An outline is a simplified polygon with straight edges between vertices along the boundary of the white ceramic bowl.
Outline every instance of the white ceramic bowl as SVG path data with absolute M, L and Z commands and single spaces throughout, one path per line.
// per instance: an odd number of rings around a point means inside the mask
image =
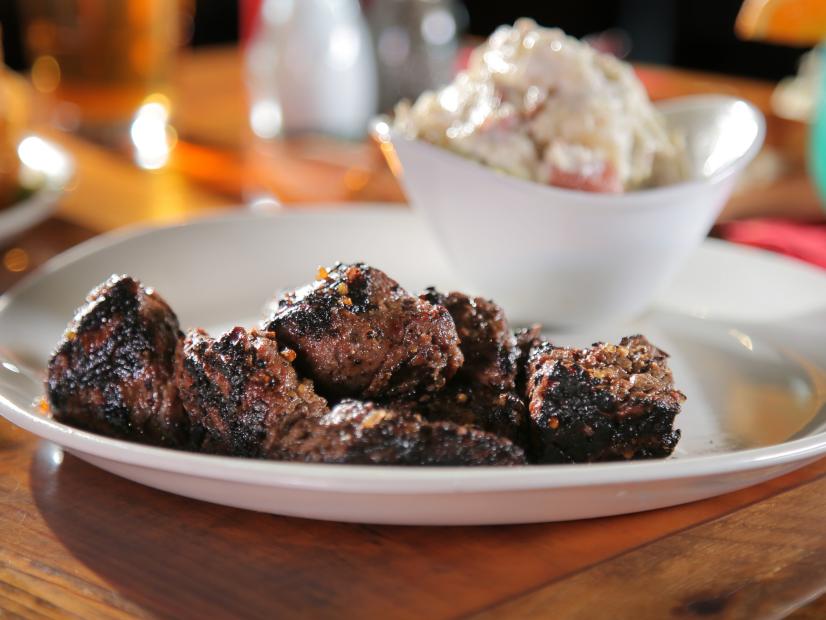
M 646 308 L 708 232 L 733 189 L 737 176 L 759 151 L 765 135 L 765 119 L 753 105 L 736 98 L 714 95 L 685 97 L 658 104 L 670 126 L 685 133 L 689 157 L 690 180 L 676 184 L 622 194 L 601 194 L 556 188 L 508 176 L 423 141 L 406 139 L 391 132 L 388 137 L 401 165 L 401 181 L 413 206 L 424 214 L 455 267 L 479 291 L 501 303 L 515 322 L 530 322 L 538 316 L 550 318 L 558 328 L 633 316 Z

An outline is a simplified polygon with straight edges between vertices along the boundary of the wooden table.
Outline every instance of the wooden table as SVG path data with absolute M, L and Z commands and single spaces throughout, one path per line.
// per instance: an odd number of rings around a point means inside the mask
M 348 525 L 263 515 L 177 497 L 123 480 L 86 464 L 1 421 L 0 438 L 0 617 L 165 618 L 255 617 L 268 618 L 300 616 L 378 618 L 502 617 L 603 618 L 826 618 L 826 459 L 767 483 L 732 494 L 671 509 L 589 521 L 506 527 L 430 528 Z M 372 147 L 317 141 L 294 143 L 266 155 L 269 169 L 244 149 L 244 107 L 238 55 L 230 49 L 198 53 L 182 60 L 177 124 L 182 139 L 168 169 L 153 173 L 137 170 L 126 157 L 74 137 L 48 133 L 73 152 L 78 164 L 77 179 L 55 216 L 2 249 L 1 291 L 56 253 L 112 227 L 142 221 L 171 221 L 239 203 L 246 186 L 272 188 L 292 200 L 403 199 Z M 669 72 L 659 75 L 686 92 L 738 88 L 765 106 L 768 85 Z

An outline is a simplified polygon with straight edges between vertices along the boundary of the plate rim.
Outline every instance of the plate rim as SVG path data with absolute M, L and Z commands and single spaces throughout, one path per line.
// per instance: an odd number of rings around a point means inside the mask
M 342 213 L 367 215 L 378 212 L 385 215 L 401 212 L 412 216 L 412 212 L 408 213 L 409 209 L 404 203 L 380 202 L 367 202 L 331 203 L 309 203 L 291 207 L 279 207 L 257 210 L 251 210 L 243 205 L 230 206 L 220 210 L 206 212 L 178 221 L 148 223 L 144 222 L 133 223 L 98 234 L 67 249 L 52 257 L 14 284 L 0 295 L 0 314 L 4 311 L 14 297 L 37 283 L 40 278 L 66 267 L 71 263 L 124 242 L 162 231 L 206 225 L 217 225 L 229 221 L 253 219 L 300 218 L 310 215 L 319 216 L 329 214 L 341 215 Z
M 378 214 L 415 218 L 419 217 L 413 208 L 404 203 L 382 202 L 350 202 L 344 203 L 320 202 L 256 210 L 240 205 L 189 217 L 180 221 L 153 223 L 142 222 L 131 224 L 98 234 L 50 258 L 0 295 L 0 314 L 15 296 L 36 283 L 38 279 L 65 267 L 70 263 L 118 244 L 161 231 L 199 226 L 217 225 L 229 221 L 253 219 L 276 219 L 280 218 L 299 219 L 304 217 L 326 215 L 365 216 Z M 727 252 L 749 255 L 807 272 L 815 277 L 826 278 L 826 271 L 797 258 L 758 248 L 714 238 L 706 237 L 696 252 L 706 247 Z M 658 301 L 660 297 L 655 297 L 654 304 Z
M 507 466 L 482 466 L 420 467 L 377 465 L 346 465 L 286 462 L 202 454 L 141 444 L 107 437 L 77 429 L 21 409 L 0 395 L 0 414 L 14 424 L 68 450 L 132 466 L 215 480 L 267 486 L 378 494 L 399 494 L 517 491 L 643 483 L 709 477 L 758 470 L 816 458 L 826 453 L 826 430 L 807 437 L 764 447 L 677 459 L 672 458 L 625 462 Z
M 700 107 L 717 104 L 744 104 L 750 111 L 757 125 L 757 132 L 746 150 L 735 160 L 730 162 L 708 177 L 686 179 L 665 185 L 634 190 L 618 194 L 587 192 L 539 183 L 503 173 L 499 173 L 493 168 L 443 147 L 419 138 L 407 138 L 404 133 L 392 128 L 385 132 L 376 129 L 377 122 L 372 122 L 372 130 L 379 142 L 391 142 L 395 148 L 399 143 L 414 144 L 428 152 L 444 154 L 446 159 L 459 165 L 467 165 L 478 171 L 486 170 L 498 174 L 502 181 L 515 190 L 527 191 L 531 188 L 546 194 L 548 198 L 564 197 L 562 204 L 566 209 L 613 210 L 620 208 L 630 211 L 640 211 L 661 210 L 668 207 L 667 202 L 677 194 L 719 184 L 740 172 L 755 158 L 765 142 L 767 128 L 765 116 L 756 105 L 744 98 L 722 93 L 696 93 L 662 99 L 653 103 L 662 113 L 677 112 L 684 108 L 694 106 Z M 389 115 L 379 115 L 376 120 L 380 121 Z M 568 205 L 565 201 L 578 203 Z
M 826 454 L 826 430 L 774 445 L 713 454 L 640 461 L 583 464 L 532 465 L 509 467 L 414 467 L 379 465 L 347 465 L 283 462 L 210 455 L 145 445 L 111 438 L 77 429 L 19 407 L 0 393 L 0 414 L 14 424 L 65 449 L 123 464 L 195 477 L 265 486 L 308 489 L 328 491 L 402 495 L 543 490 L 553 488 L 632 484 L 723 475 L 757 470 L 811 460 Z M 345 217 L 381 214 L 403 217 L 417 217 L 413 211 L 394 203 L 351 203 L 343 206 L 332 203 L 318 203 L 293 210 L 255 211 L 235 211 L 207 214 L 184 221 L 164 224 L 137 224 L 96 236 L 52 258 L 0 296 L 0 316 L 19 294 L 37 284 L 44 277 L 90 255 L 124 242 L 161 231 L 196 226 L 213 226 L 228 221 L 316 217 L 332 213 Z M 707 238 L 702 244 L 731 252 L 757 255 L 786 264 L 789 268 L 808 271 L 826 279 L 822 271 L 805 263 L 766 251 Z

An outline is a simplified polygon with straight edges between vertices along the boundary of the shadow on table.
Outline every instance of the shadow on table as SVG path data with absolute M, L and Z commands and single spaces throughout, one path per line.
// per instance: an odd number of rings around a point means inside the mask
M 327 616 L 383 615 L 421 617 L 422 613 L 441 615 L 461 609 L 463 599 L 469 610 L 527 588 L 526 572 L 541 584 L 553 562 L 539 540 L 552 526 L 429 528 L 358 525 L 287 518 L 224 507 L 176 496 L 118 478 L 63 452 L 54 445 L 42 442 L 31 465 L 31 486 L 39 511 L 60 542 L 75 556 L 130 602 L 161 617 L 284 617 L 304 613 Z
M 113 476 L 63 452 L 52 444 L 41 442 L 31 464 L 31 487 L 38 510 L 61 544 L 126 600 L 88 588 L 81 595 L 121 609 L 136 606 L 155 616 L 174 618 L 254 617 L 454 617 L 483 609 L 675 531 L 730 512 L 824 473 L 823 462 L 757 486 L 685 506 L 610 518 L 535 525 L 474 527 L 424 527 L 372 526 L 286 518 L 220 506 L 168 494 Z

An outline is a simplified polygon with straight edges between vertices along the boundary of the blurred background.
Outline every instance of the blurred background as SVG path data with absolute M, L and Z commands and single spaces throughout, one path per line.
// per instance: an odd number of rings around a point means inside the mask
M 537 2 L 530 0 L 512 0 L 508 3 L 468 1 L 455 3 L 459 9 L 458 32 L 486 38 L 499 24 L 511 23 L 521 16 L 531 16 L 541 24 L 556 26 L 577 37 L 606 34 L 616 42 L 621 53 L 630 60 L 778 80 L 794 72 L 800 58 L 807 46 L 780 45 L 744 40 L 735 34 L 733 25 L 742 0 L 579 0 L 575 2 Z M 196 46 L 233 43 L 239 40 L 239 0 L 193 0 L 192 22 L 188 26 L 186 44 Z M 7 65 L 19 71 L 30 65 L 25 53 L 22 2 L 7 1 L 0 4 L 0 18 L 5 34 L 4 47 Z M 395 5 L 405 4 L 396 0 L 361 0 L 366 11 L 375 11 L 380 4 Z M 254 1 L 244 3 L 253 6 L 261 3 Z
M 368 136 L 368 123 L 377 113 L 390 111 L 396 102 L 449 82 L 466 61 L 469 52 L 498 26 L 526 16 L 584 39 L 600 50 L 630 61 L 653 100 L 697 93 L 728 93 L 751 100 L 768 117 L 767 143 L 724 212 L 715 235 L 779 251 L 826 267 L 826 229 L 816 181 L 826 184 L 826 111 L 818 118 L 822 66 L 818 44 L 826 33 L 826 3 L 821 0 L 584 0 L 543 3 L 521 0 L 504 3 L 436 0 L 2 0 L 0 14 L 5 71 L 0 78 L 0 204 L 18 204 L 55 176 L 44 169 L 27 188 L 18 169 L 61 163 L 72 179 L 60 185 L 51 218 L 25 233 L 4 234 L 0 216 L 0 241 L 15 258 L 4 262 L 9 283 L 58 250 L 92 234 L 140 221 L 173 221 L 218 208 L 270 208 L 316 202 L 367 201 L 405 203 L 379 144 Z

